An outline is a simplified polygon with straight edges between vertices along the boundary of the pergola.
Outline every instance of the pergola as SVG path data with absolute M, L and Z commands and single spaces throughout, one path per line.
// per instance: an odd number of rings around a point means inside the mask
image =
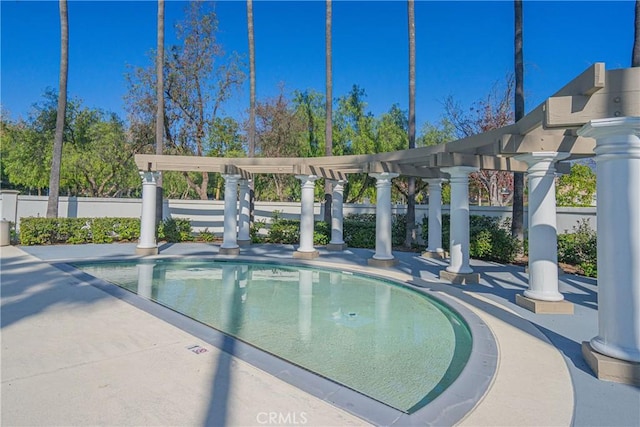
M 429 185 L 429 233 L 426 257 L 442 257 L 441 226 L 441 184 L 448 179 L 451 185 L 450 265 L 441 273 L 441 278 L 456 283 L 479 282 L 479 275 L 469 266 L 469 229 L 468 174 L 481 169 L 524 172 L 528 174 L 529 289 L 517 297 L 517 303 L 537 313 L 573 313 L 573 307 L 558 290 L 555 172 L 568 172 L 568 161 L 595 155 L 597 167 L 597 205 L 599 312 L 599 335 L 583 345 L 583 353 L 596 372 L 603 369 L 599 357 L 610 357 L 628 364 L 626 376 L 640 375 L 640 68 L 605 70 L 605 63 L 595 63 L 515 124 L 440 145 L 375 154 L 303 158 L 221 158 L 180 156 L 136 155 L 135 159 L 143 180 L 143 198 L 141 236 L 137 251 L 142 254 L 154 254 L 158 251 L 155 239 L 155 189 L 158 170 L 220 172 L 225 180 L 224 235 L 220 253 L 237 254 L 241 245 L 249 242 L 249 182 L 255 174 L 293 174 L 302 182 L 300 244 L 293 256 L 311 259 L 319 254 L 313 246 L 313 219 L 314 183 L 319 178 L 332 180 L 333 189 L 331 250 L 343 250 L 342 221 L 343 185 L 352 173 L 366 173 L 376 179 L 376 249 L 369 263 L 376 266 L 392 266 L 396 261 L 391 250 L 391 180 L 401 175 L 425 179 Z M 240 189 L 240 208 L 238 214 L 238 185 Z

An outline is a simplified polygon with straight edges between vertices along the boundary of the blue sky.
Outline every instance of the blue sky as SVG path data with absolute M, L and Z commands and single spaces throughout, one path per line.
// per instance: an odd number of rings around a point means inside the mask
M 502 82 L 513 67 L 513 1 L 416 1 L 417 88 L 416 101 L 418 127 L 425 121 L 438 121 L 442 116 L 442 102 L 449 94 L 466 106 L 487 94 L 495 82 Z M 594 62 L 605 62 L 608 69 L 629 67 L 633 40 L 633 1 L 524 1 L 524 49 L 526 109 L 531 110 Z M 69 0 L 70 46 L 69 96 L 81 98 L 86 105 L 115 112 L 125 118 L 123 97 L 126 91 L 125 73 L 128 65 L 141 66 L 150 64 L 148 52 L 156 46 L 156 1 L 81 1 Z M 408 108 L 408 63 L 406 1 L 333 1 L 333 59 L 334 97 L 346 94 L 354 83 L 366 89 L 369 110 L 378 115 L 397 102 L 404 110 Z M 324 92 L 324 1 L 290 1 L 280 2 L 255 0 L 254 11 L 258 100 L 275 95 L 282 81 L 288 91 L 311 89 Z M 1 82 L 0 103 L 12 118 L 25 117 L 47 87 L 57 88 L 59 67 L 59 17 L 58 1 L 1 0 Z M 227 51 L 247 54 L 246 2 L 226 0 L 215 3 L 219 21 L 219 41 Z M 182 18 L 185 2 L 166 1 L 166 45 L 175 43 L 174 23 Z M 226 114 L 242 119 L 247 116 L 248 82 L 225 108 Z

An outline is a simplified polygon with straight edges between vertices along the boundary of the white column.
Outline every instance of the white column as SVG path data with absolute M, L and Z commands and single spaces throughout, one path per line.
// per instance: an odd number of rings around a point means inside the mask
M 450 175 L 451 193 L 450 218 L 451 218 L 450 235 L 450 264 L 446 269 L 447 272 L 459 274 L 471 274 L 473 271 L 469 264 L 469 212 L 468 175 L 478 170 L 477 168 L 466 166 L 454 166 L 456 167 L 443 168 L 442 171 Z
M 249 186 L 250 180 L 244 179 L 239 180 L 239 213 L 238 236 L 238 245 L 249 245 L 251 241 L 250 234 L 250 190 Z
M 578 135 L 596 138 L 597 213 L 598 317 L 599 327 L 598 334 L 590 343 L 593 349 L 608 356 L 632 362 L 640 362 L 640 117 L 621 117 L 606 119 L 592 120 L 578 131 Z
M 223 174 L 222 176 L 225 180 L 224 209 L 224 224 L 223 241 L 219 253 L 224 254 L 239 254 L 239 247 L 237 243 L 237 193 L 238 181 L 241 175 L 229 174 Z
M 428 179 L 427 180 L 429 190 L 428 207 L 428 245 L 426 250 L 427 252 L 443 254 L 444 252 L 442 245 L 442 184 L 447 180 L 438 178 Z
M 156 185 L 159 172 L 139 172 L 142 179 L 142 202 L 141 223 L 139 243 L 136 248 L 136 253 L 143 255 L 151 255 L 159 253 L 156 241 Z
M 526 162 L 529 166 L 527 171 L 528 183 L 528 241 L 529 289 L 523 292 L 525 296 L 533 299 L 545 301 L 561 301 L 565 299 L 558 289 L 557 240 L 555 178 L 555 163 L 568 157 L 569 153 L 547 152 L 534 152 L 515 157 L 518 160 Z
M 343 197 L 344 185 L 346 181 L 342 180 L 338 180 L 336 181 L 332 181 L 333 190 L 332 195 L 332 208 L 331 231 L 331 239 L 326 249 L 340 250 L 344 250 L 345 243 L 343 239 Z
M 395 173 L 371 173 L 369 175 L 377 179 L 376 186 L 377 193 L 376 196 L 376 242 L 375 253 L 372 260 L 387 261 L 395 260 L 392 253 L 391 198 L 391 180 L 399 175 Z
M 301 204 L 300 227 L 300 245 L 296 252 L 300 257 L 300 254 L 307 254 L 303 256 L 317 256 L 317 252 L 313 245 L 314 223 L 314 195 L 315 181 L 319 178 L 314 175 L 298 175 L 295 177 L 301 181 Z

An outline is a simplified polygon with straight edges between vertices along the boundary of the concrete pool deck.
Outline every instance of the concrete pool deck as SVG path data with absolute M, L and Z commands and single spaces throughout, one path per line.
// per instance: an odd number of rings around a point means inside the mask
M 363 425 L 367 422 L 291 385 L 229 354 L 166 322 L 74 277 L 50 264 L 90 258 L 133 258 L 135 244 L 93 245 L 1 248 L 2 391 L 2 425 L 312 425 L 324 426 Z M 561 291 L 575 306 L 575 315 L 535 315 L 515 305 L 515 295 L 525 290 L 527 277 L 523 268 L 476 261 L 471 264 L 481 275 L 481 284 L 461 286 L 442 283 L 437 277 L 445 262 L 424 259 L 413 253 L 393 252 L 400 262 L 396 267 L 384 270 L 367 267 L 372 250 L 349 249 L 344 252 L 327 252 L 320 248 L 320 256 L 311 264 L 330 267 L 343 266 L 405 281 L 450 296 L 476 313 L 490 328 L 496 339 L 499 355 L 497 371 L 489 390 L 459 425 L 531 425 L 624 426 L 640 425 L 640 390 L 636 387 L 596 380 L 581 356 L 580 343 L 597 334 L 597 288 L 595 280 L 571 275 L 561 276 Z M 217 254 L 218 245 L 194 244 L 161 245 L 161 256 L 192 256 L 231 259 Z M 241 256 L 293 261 L 291 245 L 255 245 L 241 249 Z M 189 349 L 195 345 L 208 351 L 200 353 Z

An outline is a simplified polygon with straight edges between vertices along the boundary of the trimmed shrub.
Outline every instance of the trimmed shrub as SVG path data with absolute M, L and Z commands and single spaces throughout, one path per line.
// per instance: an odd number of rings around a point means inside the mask
M 469 219 L 470 223 L 470 241 L 469 254 L 471 258 L 501 262 L 502 263 L 510 263 L 514 261 L 520 249 L 521 245 L 519 241 L 510 235 L 510 225 L 508 220 L 502 221 L 498 218 L 485 216 L 471 215 Z M 450 232 L 450 215 L 442 215 L 442 242 L 443 248 L 448 252 L 450 244 L 449 240 Z M 422 224 L 422 236 L 425 241 L 428 239 L 428 218 L 424 217 Z
M 597 277 L 597 237 L 596 232 L 592 230 L 587 220 L 581 220 L 578 225 L 573 227 L 573 233 L 564 233 L 558 236 L 558 261 L 578 266 L 584 276 Z
M 158 225 L 157 235 L 159 241 L 162 240 L 172 243 L 174 243 L 193 240 L 192 233 L 191 224 L 189 219 L 180 219 L 168 218 Z
M 139 237 L 140 219 L 136 218 L 52 218 L 29 217 L 21 219 L 21 224 L 19 236 L 19 242 L 23 245 L 43 245 L 63 243 L 70 244 L 97 243 L 108 243 L 122 241 L 136 241 Z M 159 225 L 158 230 L 159 240 L 166 240 L 171 242 L 192 241 L 190 220 L 186 219 L 174 220 L 169 218 Z
M 295 244 L 299 243 L 300 235 L 300 221 L 292 219 L 283 219 L 277 214 L 275 214 L 266 237 L 265 241 L 269 243 L 291 244 Z M 326 245 L 330 240 L 330 228 L 328 224 L 322 221 L 314 223 L 314 245 Z M 257 239 L 257 229 L 255 233 Z
M 344 240 L 347 246 L 357 248 L 366 248 L 371 249 L 375 248 L 376 236 L 376 214 L 355 214 L 344 217 L 343 224 L 343 230 Z M 392 246 L 403 246 L 406 235 L 406 215 L 392 215 Z

